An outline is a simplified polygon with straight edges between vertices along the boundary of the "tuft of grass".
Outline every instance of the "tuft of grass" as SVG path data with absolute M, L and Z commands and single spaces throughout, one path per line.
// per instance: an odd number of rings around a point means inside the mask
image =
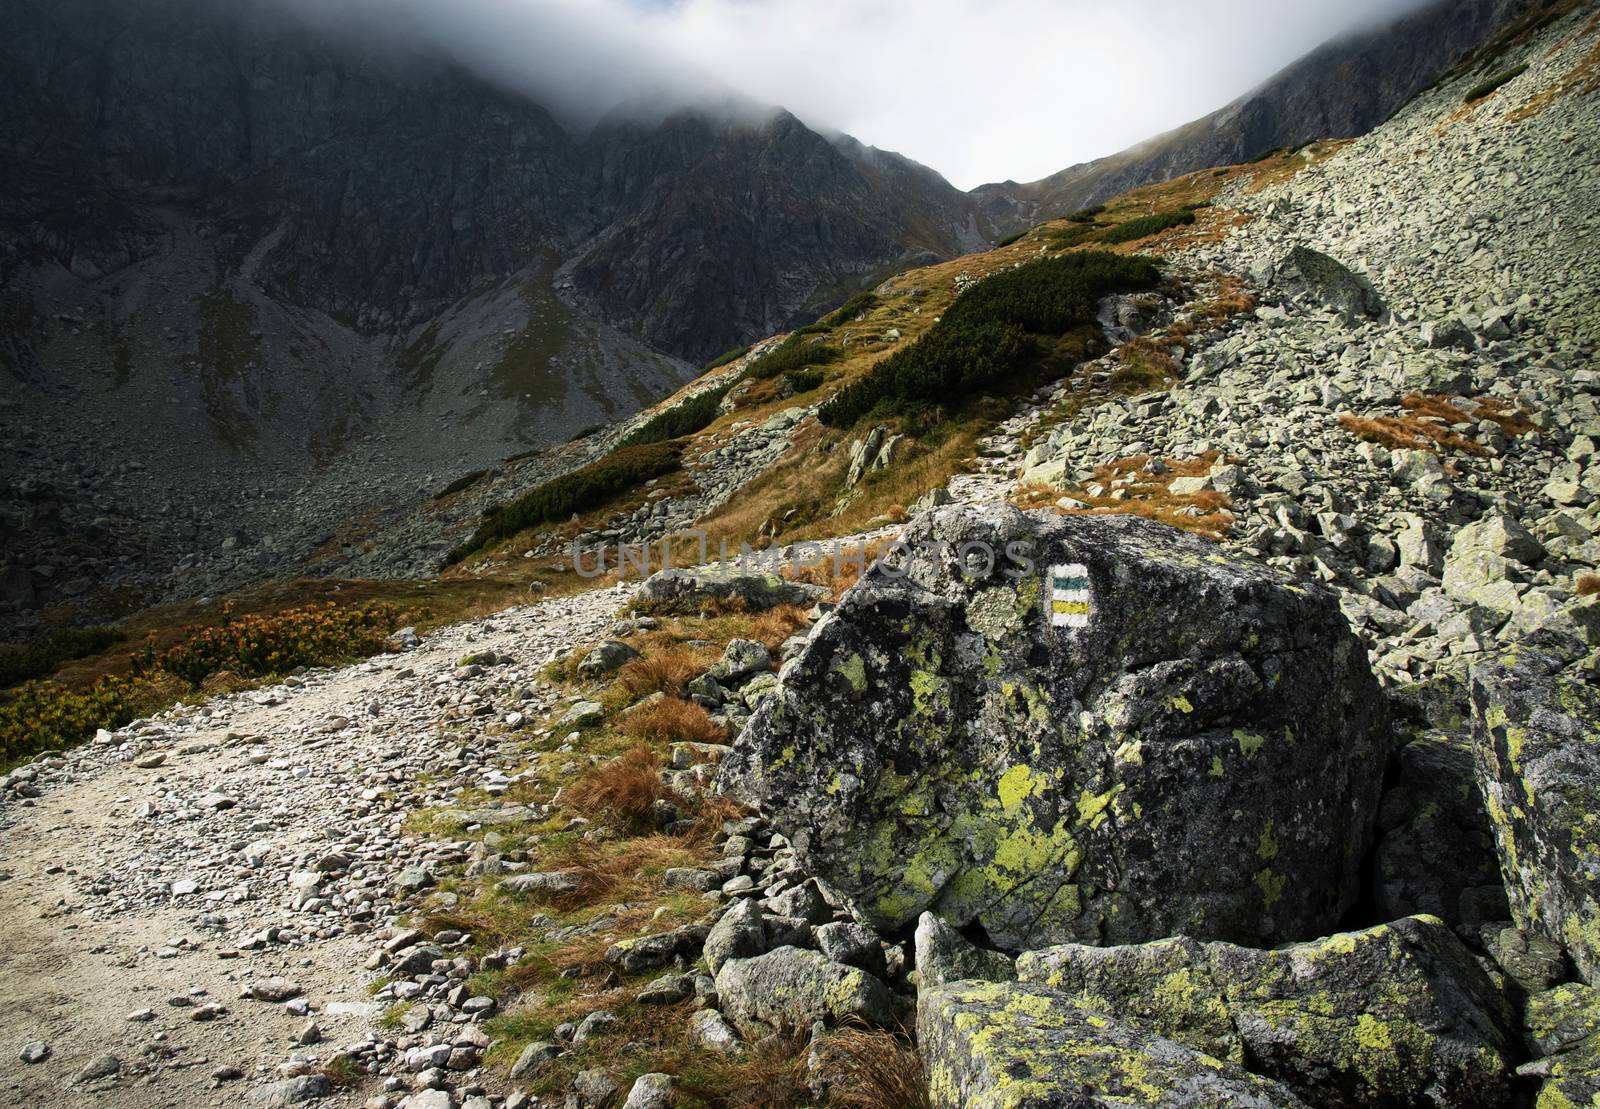
M 665 697 L 656 702 L 628 713 L 621 723 L 621 729 L 625 734 L 644 742 L 659 745 L 681 742 L 722 744 L 728 741 L 727 729 L 711 720 L 706 710 L 697 704 L 674 697 Z
M 922 1061 L 907 1035 L 863 1027 L 847 1027 L 827 1035 L 818 1045 L 830 1083 L 829 1109 L 931 1109 L 927 1077 Z
M 1348 413 L 1339 415 L 1340 426 L 1358 438 L 1393 449 L 1447 450 L 1478 456 L 1489 454 L 1487 448 L 1453 429 L 1483 421 L 1497 423 L 1506 435 L 1514 437 L 1531 433 L 1536 429 L 1525 415 L 1498 398 L 1475 398 L 1470 409 L 1459 407 L 1450 398 L 1431 394 L 1412 393 L 1402 399 L 1403 415 L 1360 417 Z
M 687 684 L 703 674 L 716 660 L 718 653 L 714 649 L 679 646 L 656 652 L 629 661 L 620 668 L 616 679 L 619 685 L 637 698 L 660 692 L 670 697 L 681 697 Z
M 1099 241 L 1109 244 L 1126 243 L 1149 237 L 1174 227 L 1194 224 L 1196 217 L 1194 211 L 1188 207 L 1133 219 L 1099 233 Z
M 560 799 L 565 808 L 601 821 L 620 830 L 638 832 L 653 827 L 653 805 L 660 800 L 677 801 L 677 797 L 662 779 L 660 757 L 648 743 L 639 742 L 620 756 L 590 768 L 562 792 Z
M 1486 98 L 1517 77 L 1526 72 L 1529 67 L 1525 64 L 1521 64 L 1496 74 L 1469 89 L 1462 99 L 1464 103 L 1471 104 Z
M 712 1056 L 703 1058 L 679 1075 L 680 1092 L 696 1102 L 713 1104 L 730 1109 L 802 1109 L 815 1103 L 807 1081 L 809 1036 L 801 1032 L 785 1031 L 761 1039 L 735 1057 Z
M 1581 597 L 1600 595 L 1600 575 L 1589 574 L 1581 576 L 1576 581 L 1575 590 L 1576 594 Z

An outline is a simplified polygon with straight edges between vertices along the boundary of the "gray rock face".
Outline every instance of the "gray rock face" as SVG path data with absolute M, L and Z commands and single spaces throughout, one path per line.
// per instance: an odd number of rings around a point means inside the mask
M 632 659 L 639 657 L 638 652 L 629 645 L 619 640 L 605 640 L 590 651 L 578 668 L 583 675 L 590 677 L 596 677 L 611 673 Z
M 855 1019 L 880 1027 L 891 1023 L 897 1012 L 896 998 L 882 982 L 862 970 L 835 963 L 816 952 L 793 947 L 782 947 L 752 959 L 734 959 L 723 964 L 716 976 L 716 987 L 723 1013 L 747 1038 L 757 1038 L 778 1029 L 808 1028 L 819 1021 L 830 1027 Z
M 1600 689 L 1559 674 L 1559 662 L 1532 649 L 1521 649 L 1472 670 L 1473 738 L 1479 782 L 1493 827 L 1512 912 L 1518 924 L 1562 944 L 1586 982 L 1600 985 L 1600 877 L 1594 866 L 1600 847 Z
M 971 943 L 945 921 L 930 912 L 925 912 L 919 920 L 914 937 L 915 961 L 919 989 L 929 989 L 954 981 L 973 980 L 1002 982 L 1015 980 L 1016 975 L 1013 960 L 1001 953 L 982 949 Z
M 1246 1109 L 1296 1109 L 1304 1104 L 1286 1088 L 1172 1040 L 1130 1029 L 1070 995 L 1036 983 L 995 983 L 962 981 L 922 992 L 918 999 L 918 1043 L 929 1077 L 930 1101 L 937 1109 L 1094 1109 L 1145 1104 Z
M 317 1074 L 292 1077 L 253 1088 L 247 1095 L 249 1102 L 270 1108 L 303 1104 L 326 1096 L 330 1091 L 330 1083 L 325 1076 Z
M 903 567 L 876 566 L 816 628 L 803 654 L 785 667 L 779 691 L 761 705 L 723 766 L 720 789 L 756 804 L 793 843 L 805 867 L 848 893 L 884 930 L 906 926 L 928 908 L 961 927 L 976 920 L 999 946 L 1017 948 L 1064 940 L 1137 941 L 1175 933 L 1269 944 L 1328 931 L 1354 899 L 1358 865 L 1369 841 L 1389 739 L 1384 708 L 1361 648 L 1330 595 L 1221 554 L 1203 542 L 1140 519 L 1063 518 L 994 507 L 937 511 L 907 527 Z M 1053 627 L 1050 620 L 1053 566 L 1072 597 L 1087 597 L 1086 627 Z
M 1465 682 L 1451 676 L 1403 688 L 1391 697 L 1403 745 L 1397 753 L 1392 783 L 1385 793 L 1379 811 L 1380 839 L 1374 851 L 1373 895 L 1376 911 L 1385 920 L 1422 913 L 1438 916 L 1453 926 L 1470 929 L 1483 922 L 1509 919 L 1492 831 L 1477 783 L 1470 734 L 1471 709 Z
M 1239 1065 L 1287 1087 L 1309 1104 L 1328 1107 L 1501 1106 L 1507 1098 L 1505 1073 L 1511 1056 L 1508 1008 L 1463 944 L 1436 918 L 1417 917 L 1269 951 L 1177 938 L 1139 946 L 1103 948 L 1069 945 L 1024 954 L 1017 963 L 1020 980 L 1044 985 L 1098 1008 L 1117 1021 Z
M 1382 301 L 1369 283 L 1333 258 L 1304 246 L 1295 246 L 1278 269 L 1277 280 L 1314 302 L 1338 312 L 1350 323 L 1357 323 L 1362 317 L 1379 315 L 1383 310 Z
M 669 569 L 657 572 L 644 582 L 637 593 L 636 602 L 641 610 L 697 610 L 710 601 L 731 601 L 743 604 L 751 611 L 771 608 L 781 604 L 810 605 L 826 595 L 826 590 L 804 583 L 790 582 L 771 574 L 741 572 L 735 567 L 725 571 Z

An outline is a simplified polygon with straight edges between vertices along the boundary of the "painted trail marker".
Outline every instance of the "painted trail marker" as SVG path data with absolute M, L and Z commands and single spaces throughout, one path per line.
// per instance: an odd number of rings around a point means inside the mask
M 1065 564 L 1051 567 L 1049 573 L 1049 616 L 1052 627 L 1076 628 L 1087 628 L 1089 621 L 1090 590 L 1087 567 L 1082 564 Z

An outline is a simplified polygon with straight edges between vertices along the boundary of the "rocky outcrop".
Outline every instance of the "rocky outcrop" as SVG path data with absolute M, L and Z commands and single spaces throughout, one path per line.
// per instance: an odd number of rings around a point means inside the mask
M 1560 943 L 1586 982 L 1600 985 L 1600 877 L 1594 864 L 1600 850 L 1600 689 L 1571 673 L 1562 673 L 1560 659 L 1523 647 L 1472 670 L 1473 736 L 1479 783 L 1491 818 L 1513 916 L 1521 926 Z
M 1354 901 L 1388 747 L 1387 721 L 1362 649 L 1327 593 L 1290 583 L 1256 564 L 1227 559 L 1201 541 L 1144 520 L 1064 518 L 993 506 L 939 510 L 912 523 L 901 538 L 906 553 L 875 566 L 820 624 L 723 763 L 721 789 L 760 806 L 809 867 L 851 896 L 880 928 L 901 928 L 929 908 L 959 925 L 980 924 L 997 945 L 1013 948 L 1065 940 L 1132 942 L 1174 934 L 1271 943 L 1325 932 Z
M 1513 1051 L 1508 1009 L 1461 941 L 1435 917 L 1417 917 L 1269 951 L 1180 939 L 1133 947 L 1098 948 L 1070 945 L 1024 954 L 1017 965 L 1021 982 L 1043 984 L 1122 1022 L 1282 1083 L 1309 1104 L 1329 1107 L 1500 1106 L 1507 1098 L 1505 1072 Z
M 1171 1040 L 1138 1032 L 1111 1020 L 1095 1008 L 1064 993 L 1039 984 L 961 981 L 923 992 L 918 1001 L 918 1043 L 929 1078 L 929 1100 L 936 1109 L 1082 1109 L 1148 1104 L 1245 1109 L 1294 1109 L 1304 1104 L 1284 1087 Z

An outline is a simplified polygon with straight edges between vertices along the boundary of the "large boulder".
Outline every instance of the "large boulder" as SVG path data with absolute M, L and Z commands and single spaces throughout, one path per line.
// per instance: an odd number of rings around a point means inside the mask
M 654 574 L 641 585 L 635 597 L 635 605 L 642 612 L 695 612 L 714 602 L 734 604 L 750 611 L 763 610 L 782 605 L 810 605 L 827 595 L 827 590 L 807 583 L 790 581 L 772 574 L 742 567 L 736 561 L 701 569 L 664 569 Z
M 1288 1087 L 1308 1103 L 1322 1107 L 1502 1106 L 1509 1095 L 1505 1075 L 1511 1055 L 1510 1014 L 1492 983 L 1457 937 L 1435 917 L 1413 917 L 1354 933 L 1346 933 L 1270 951 L 1178 938 L 1144 945 L 1106 948 L 1066 945 L 1023 954 L 1016 967 L 1021 981 L 1040 983 L 1091 1006 L 1122 1023 L 1239 1065 Z
M 1179 1043 L 1118 1023 L 1083 1001 L 1040 984 L 959 981 L 921 992 L 918 999 L 918 1046 L 928 1074 L 930 1103 L 937 1109 L 1092 1109 L 1141 1105 L 1183 1106 L 1193 1109 L 1294 1109 L 1303 1105 L 1287 1088 Z
M 1358 324 L 1364 317 L 1379 316 L 1384 310 L 1384 304 L 1369 282 L 1332 257 L 1304 246 L 1295 246 L 1278 266 L 1276 281 L 1306 299 L 1338 312 L 1350 325 Z
M 1514 919 L 1520 926 L 1562 944 L 1585 981 L 1600 986 L 1600 688 L 1563 673 L 1558 658 L 1524 646 L 1472 669 L 1473 736 L 1479 784 L 1490 816 Z
M 900 1008 L 895 995 L 879 979 L 860 969 L 839 964 L 814 951 L 785 946 L 753 958 L 728 960 L 721 965 L 714 980 L 721 1009 L 744 1036 L 755 1039 L 779 1030 L 808 1029 L 818 1021 L 830 1027 L 854 1021 L 881 1027 L 893 1023 Z
M 1355 900 L 1390 745 L 1386 709 L 1365 655 L 1331 594 L 1225 555 L 1208 543 L 1143 519 L 1066 517 L 990 506 L 938 510 L 907 527 L 902 550 L 880 560 L 815 629 L 804 651 L 784 667 L 778 692 L 762 703 L 721 770 L 720 788 L 754 804 L 792 841 L 803 867 L 847 892 L 882 931 L 902 928 L 930 909 L 960 928 L 978 922 L 997 946 L 1013 949 L 1063 941 L 1136 942 L 1176 934 L 1267 944 L 1326 933 Z

